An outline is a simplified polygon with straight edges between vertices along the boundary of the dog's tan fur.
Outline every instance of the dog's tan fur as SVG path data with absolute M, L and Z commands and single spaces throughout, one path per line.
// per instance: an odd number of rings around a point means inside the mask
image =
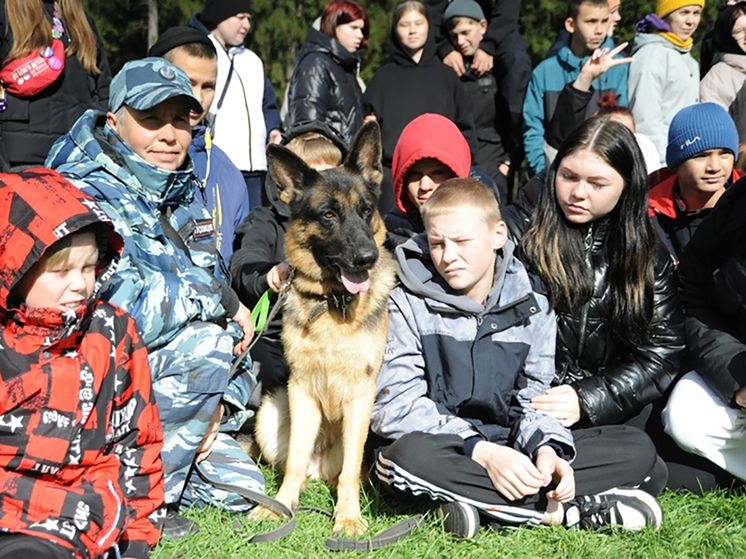
M 338 502 L 335 513 L 334 532 L 355 535 L 366 531 L 366 523 L 360 512 L 359 491 L 362 457 L 376 390 L 376 377 L 382 363 L 388 323 L 387 300 L 395 281 L 393 258 L 383 246 L 387 231 L 380 215 L 374 208 L 369 227 L 379 251 L 378 260 L 370 271 L 371 283 L 368 291 L 357 294 L 344 313 L 334 308 L 313 317 L 320 299 L 338 290 L 341 284 L 329 278 L 328 271 L 322 270 L 309 247 L 309 239 L 319 237 L 324 232 L 317 223 L 291 219 L 286 238 L 286 259 L 295 269 L 295 276 L 283 308 L 283 345 L 291 373 L 287 389 L 265 396 L 258 413 L 255 434 L 264 459 L 286 471 L 277 499 L 294 509 L 308 476 L 320 477 L 337 484 Z M 357 181 L 380 184 L 380 137 L 377 126 L 366 125 L 356 138 L 343 168 Z M 270 153 L 270 168 L 284 202 L 290 203 L 302 178 L 286 171 L 282 162 Z M 362 186 L 353 188 L 348 192 L 330 192 L 329 187 L 318 184 L 306 196 L 334 196 L 338 203 L 354 207 L 358 201 Z M 264 516 L 268 511 L 260 511 L 255 516 Z

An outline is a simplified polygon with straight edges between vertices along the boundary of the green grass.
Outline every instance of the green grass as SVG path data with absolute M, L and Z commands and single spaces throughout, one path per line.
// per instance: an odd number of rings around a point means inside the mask
M 720 490 L 704 497 L 666 492 L 660 498 L 665 514 L 664 526 L 658 533 L 651 530 L 637 533 L 615 532 L 608 534 L 566 530 L 562 528 L 543 528 L 509 530 L 502 534 L 483 528 L 473 540 L 457 540 L 444 533 L 437 519 L 429 516 L 424 527 L 398 543 L 368 555 L 378 558 L 443 558 L 504 557 L 639 558 L 700 557 L 705 558 L 735 558 L 744 556 L 746 548 L 746 495 Z M 223 513 L 213 508 L 186 511 L 185 515 L 199 522 L 202 530 L 192 538 L 178 542 L 162 542 L 151 555 L 152 559 L 181 558 L 294 558 L 359 556 L 353 553 L 341 554 L 326 551 L 323 544 L 331 535 L 332 521 L 323 515 L 301 511 L 297 516 L 297 528 L 293 534 L 278 542 L 250 545 L 243 536 L 277 527 L 277 522 L 252 523 L 247 521 L 243 532 L 236 532 L 231 526 L 236 516 Z M 365 485 L 362 497 L 363 514 L 369 523 L 369 535 L 375 534 L 412 514 L 413 510 L 390 503 L 370 485 Z M 301 498 L 301 505 L 317 507 L 331 511 L 334 503 L 333 494 L 325 483 L 311 480 Z M 272 469 L 265 469 L 269 494 L 274 496 L 280 479 Z

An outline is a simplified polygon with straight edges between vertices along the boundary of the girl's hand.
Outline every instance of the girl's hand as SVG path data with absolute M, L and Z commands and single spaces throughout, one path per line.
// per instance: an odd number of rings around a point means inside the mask
M 465 72 L 465 68 L 463 59 L 463 55 L 459 51 L 455 50 L 446 55 L 443 59 L 443 63 L 452 68 L 460 78 Z
M 559 420 L 566 427 L 570 427 L 579 421 L 580 417 L 580 407 L 578 395 L 574 389 L 568 385 L 561 385 L 549 389 L 544 395 L 534 397 L 531 401 L 532 408 L 540 413 L 544 413 Z
M 500 494 L 511 500 L 517 500 L 538 493 L 541 488 L 549 484 L 552 478 L 551 474 L 542 474 L 527 456 L 511 448 L 503 446 L 487 441 L 480 441 L 475 446 L 472 455 L 474 460 L 486 469 L 495 488 Z

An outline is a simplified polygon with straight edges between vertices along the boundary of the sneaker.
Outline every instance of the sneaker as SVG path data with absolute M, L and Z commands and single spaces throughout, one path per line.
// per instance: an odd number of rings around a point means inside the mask
M 162 530 L 162 535 L 164 539 L 173 540 L 179 540 L 195 534 L 199 532 L 200 528 L 198 523 L 185 517 L 180 515 L 177 510 L 168 508 Z
M 448 502 L 443 504 L 437 509 L 436 513 L 438 517 L 443 519 L 443 528 L 447 532 L 461 538 L 472 538 L 478 533 L 480 526 L 480 518 L 477 508 L 462 502 Z
M 608 491 L 594 495 L 577 497 L 565 505 L 565 525 L 569 527 L 576 527 L 584 529 L 598 529 L 608 527 L 618 527 L 628 530 L 640 530 L 646 527 L 660 528 L 663 518 L 663 511 L 657 500 L 651 495 L 639 489 L 629 488 L 615 488 Z

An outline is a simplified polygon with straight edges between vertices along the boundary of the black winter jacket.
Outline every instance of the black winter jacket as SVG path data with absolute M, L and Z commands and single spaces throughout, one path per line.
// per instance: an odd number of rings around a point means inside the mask
M 357 56 L 346 49 L 337 41 L 315 29 L 311 28 L 305 40 L 292 76 L 288 85 L 288 128 L 301 124 L 317 121 L 325 122 L 349 146 L 355 134 L 363 124 L 363 98 L 356 76 L 359 60 Z
M 105 52 L 92 18 L 87 15 L 88 21 L 95 34 L 97 46 L 97 65 L 102 73 L 94 77 L 85 71 L 76 55 L 66 56 L 64 72 L 59 79 L 36 96 L 23 98 L 16 97 L 6 91 L 7 109 L 0 113 L 0 154 L 4 160 L 3 166 L 35 165 L 42 167 L 52 145 L 57 138 L 67 133 L 82 114 L 89 109 L 107 110 L 111 72 Z M 0 60 L 5 61 L 12 47 L 13 36 L 5 14 L 5 0 L 0 0 Z M 50 28 L 53 12 L 53 0 L 43 0 L 44 7 L 49 16 Z M 61 38 L 67 47 L 70 41 L 68 28 Z
M 601 222 L 589 226 L 588 255 L 594 273 L 595 283 L 592 299 L 579 309 L 555 309 L 558 324 L 556 354 L 556 374 L 554 384 L 570 384 L 579 395 L 581 410 L 581 425 L 602 425 L 622 422 L 640 412 L 644 406 L 659 398 L 679 372 L 685 343 L 684 317 L 680 307 L 677 282 L 673 262 L 665 248 L 660 243 L 656 252 L 653 316 L 650 326 L 651 340 L 648 344 L 633 344 L 625 342 L 613 328 L 610 320 L 612 305 L 610 288 L 606 280 L 608 264 L 603 248 L 607 230 Z M 525 229 L 542 181 L 538 176 L 530 182 L 530 189 L 518 197 L 524 207 L 506 209 L 506 220 L 512 237 L 519 239 Z
M 711 389 L 725 402 L 735 408 L 734 393 L 746 384 L 746 245 L 743 240 L 746 233 L 746 178 L 742 178 L 726 190 L 708 217 L 702 223 L 692 237 L 683 254 L 678 270 L 682 303 L 686 317 L 687 343 L 688 356 L 694 369 L 700 374 Z
M 381 129 L 384 167 L 391 167 L 396 144 L 404 128 L 415 118 L 426 113 L 441 114 L 456 124 L 469 144 L 472 156 L 476 153 L 476 136 L 471 108 L 460 80 L 453 70 L 441 62 L 436 54 L 434 40 L 429 36 L 419 63 L 415 62 L 401 44 L 393 29 L 391 35 L 393 50 L 391 61 L 378 69 L 369 84 L 364 95 L 366 112 L 375 114 Z

